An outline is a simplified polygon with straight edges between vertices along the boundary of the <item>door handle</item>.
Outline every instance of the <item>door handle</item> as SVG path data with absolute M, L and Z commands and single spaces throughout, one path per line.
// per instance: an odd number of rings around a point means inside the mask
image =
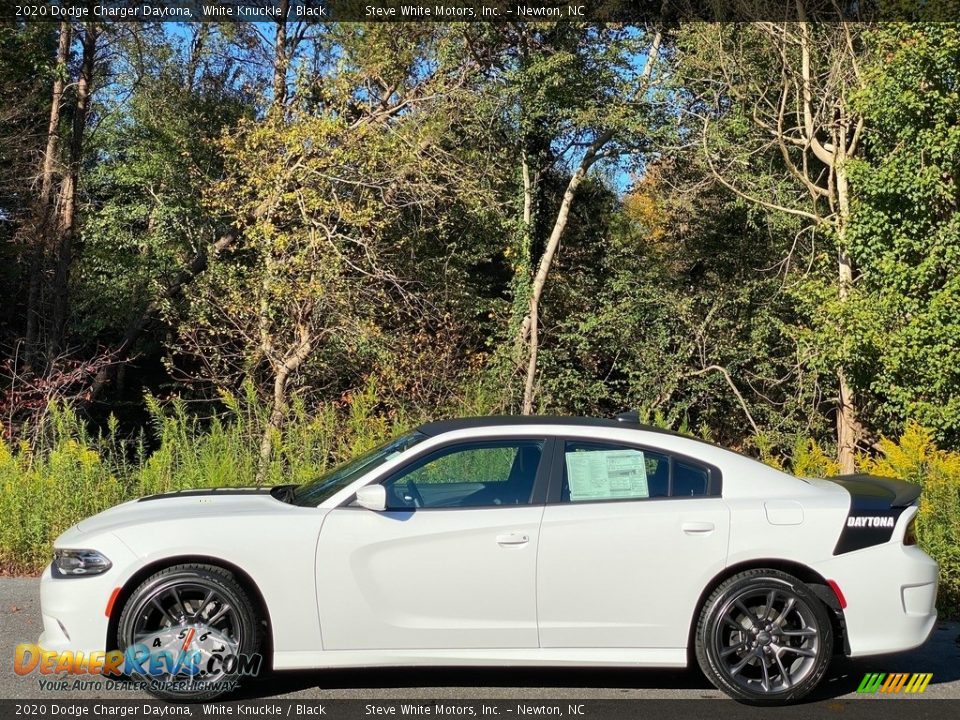
M 500 546 L 513 545 L 523 545 L 529 543 L 529 535 L 521 533 L 513 532 L 511 533 L 503 534 L 496 536 L 496 541 Z
M 708 522 L 685 522 L 680 526 L 683 532 L 690 535 L 707 534 L 711 532 L 715 529 L 715 524 Z

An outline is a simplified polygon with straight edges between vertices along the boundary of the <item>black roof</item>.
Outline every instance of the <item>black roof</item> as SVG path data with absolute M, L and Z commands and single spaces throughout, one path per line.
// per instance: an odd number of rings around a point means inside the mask
M 522 416 L 499 415 L 495 416 L 481 416 L 442 420 L 426 423 L 416 429 L 429 436 L 434 436 L 451 431 L 485 427 L 528 425 L 560 425 L 588 427 L 627 428 L 696 439 L 670 430 L 642 424 L 630 417 L 615 419 L 568 416 Z

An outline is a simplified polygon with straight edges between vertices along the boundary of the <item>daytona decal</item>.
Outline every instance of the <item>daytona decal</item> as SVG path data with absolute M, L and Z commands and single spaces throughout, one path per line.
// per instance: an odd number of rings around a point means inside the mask
M 889 516 L 885 517 L 870 516 L 868 517 L 848 517 L 847 522 L 847 527 L 853 527 L 857 528 L 864 527 L 873 527 L 892 528 L 895 524 L 894 518 Z

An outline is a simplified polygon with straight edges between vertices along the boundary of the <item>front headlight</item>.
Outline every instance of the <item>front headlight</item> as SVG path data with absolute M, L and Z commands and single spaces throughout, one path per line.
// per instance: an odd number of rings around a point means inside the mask
M 86 549 L 56 549 L 53 564 L 62 574 L 72 576 L 86 576 L 100 574 L 110 569 L 112 564 L 106 557 L 97 551 Z

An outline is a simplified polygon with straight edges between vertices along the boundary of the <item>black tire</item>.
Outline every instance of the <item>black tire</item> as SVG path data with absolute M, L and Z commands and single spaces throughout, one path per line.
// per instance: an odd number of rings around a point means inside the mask
M 832 626 L 827 608 L 806 584 L 791 575 L 771 569 L 757 569 L 739 573 L 720 584 L 703 604 L 697 625 L 695 645 L 696 656 L 703 673 L 721 691 L 742 702 L 761 705 L 787 704 L 801 700 L 819 684 L 831 661 L 834 640 Z
M 187 671 L 158 678 L 147 673 L 131 673 L 132 680 L 145 683 L 146 692 L 165 700 L 194 701 L 210 700 L 225 694 L 240 676 L 237 667 L 225 667 L 222 661 L 231 655 L 254 656 L 262 648 L 265 624 L 248 595 L 230 572 L 220 567 L 202 564 L 182 564 L 163 569 L 148 578 L 134 590 L 125 603 L 118 622 L 117 640 L 119 649 L 125 652 L 132 645 L 141 644 L 153 651 L 169 650 L 176 661 L 185 648 L 194 653 L 196 671 Z M 261 658 L 259 665 L 265 669 L 266 662 Z

